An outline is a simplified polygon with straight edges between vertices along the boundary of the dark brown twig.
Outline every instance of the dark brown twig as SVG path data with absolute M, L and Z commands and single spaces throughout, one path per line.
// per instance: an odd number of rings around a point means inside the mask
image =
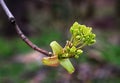
M 33 49 L 47 56 L 51 56 L 51 53 L 38 47 L 29 40 L 22 32 L 16 22 L 15 18 L 14 17 L 6 5 L 4 1 L 5 0 L 0 0 L 0 4 L 8 17 L 9 20 L 11 24 L 15 27 L 18 34 L 21 39 Z

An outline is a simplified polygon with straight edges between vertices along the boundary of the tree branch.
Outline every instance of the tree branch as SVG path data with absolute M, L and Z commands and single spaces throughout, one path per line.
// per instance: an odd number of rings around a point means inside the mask
M 51 56 L 51 53 L 38 47 L 34 44 L 23 34 L 18 25 L 16 22 L 15 18 L 10 11 L 6 5 L 4 1 L 5 0 L 0 0 L 0 4 L 8 17 L 9 20 L 11 24 L 15 27 L 18 34 L 21 39 L 28 45 L 33 49 L 47 56 Z

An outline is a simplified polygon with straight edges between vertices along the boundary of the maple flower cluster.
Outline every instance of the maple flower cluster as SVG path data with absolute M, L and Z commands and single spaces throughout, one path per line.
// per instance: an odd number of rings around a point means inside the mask
M 66 58 L 70 57 L 74 57 L 75 55 L 75 58 L 78 58 L 81 53 L 82 55 L 83 51 L 80 49 L 87 45 L 91 45 L 96 42 L 95 37 L 97 36 L 93 33 L 92 32 L 92 28 L 90 27 L 86 27 L 85 25 L 81 25 L 77 23 L 79 22 L 75 22 L 70 29 L 70 31 L 72 35 L 72 36 L 70 41 L 67 41 L 67 43 L 65 47 L 64 48 L 64 54 L 60 57 L 65 58 L 66 56 Z
M 91 45 L 96 42 L 95 37 L 97 36 L 93 33 L 92 32 L 92 28 L 91 27 L 87 27 L 84 25 L 77 24 L 79 23 L 77 22 L 76 21 L 70 29 L 70 31 L 72 35 L 71 42 L 73 42 L 73 45 L 77 46 L 80 45 L 84 44 L 89 45 Z
M 74 68 L 72 64 L 69 59 L 70 58 L 79 58 L 79 57 L 83 52 L 82 48 L 85 46 L 94 44 L 96 42 L 95 37 L 97 36 L 93 33 L 92 32 L 92 28 L 90 27 L 86 27 L 85 25 L 81 25 L 77 22 L 76 22 L 71 26 L 70 31 L 71 35 L 72 35 L 70 40 L 67 41 L 65 46 L 64 48 L 55 41 L 51 42 L 51 44 L 50 45 L 53 51 L 53 56 L 49 57 L 44 57 L 43 60 L 42 60 L 45 65 L 52 66 L 58 66 L 60 63 L 69 73 L 73 73 L 75 69 Z

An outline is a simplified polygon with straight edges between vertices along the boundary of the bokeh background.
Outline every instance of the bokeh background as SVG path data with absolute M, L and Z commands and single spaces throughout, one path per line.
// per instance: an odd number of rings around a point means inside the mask
M 50 42 L 55 40 L 63 46 L 66 42 L 66 41 L 70 36 L 69 29 L 74 22 L 77 21 L 81 24 L 85 24 L 85 25 L 93 27 L 93 31 L 97 36 L 96 38 L 97 42 L 92 46 L 84 48 L 84 52 L 79 59 L 70 59 L 73 63 L 76 70 L 72 75 L 68 74 L 61 66 L 57 67 L 52 67 L 44 66 L 41 62 L 43 55 L 33 50 L 22 41 L 18 36 L 16 32 L 14 27 L 12 27 L 8 20 L 6 15 L 0 5 L 0 83 L 120 83 L 120 27 L 120 0 L 5 0 L 6 3 L 11 11 L 15 17 L 17 22 L 24 34 L 28 36 L 29 39 L 40 47 L 49 51 L 51 51 L 49 44 Z

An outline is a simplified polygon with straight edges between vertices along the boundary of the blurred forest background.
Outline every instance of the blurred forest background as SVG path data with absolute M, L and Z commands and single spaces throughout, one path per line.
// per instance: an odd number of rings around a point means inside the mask
M 43 55 L 33 50 L 22 41 L 18 36 L 16 32 L 14 27 L 11 26 L 8 20 L 6 15 L 0 5 L 0 83 L 120 83 L 120 27 L 120 0 L 5 0 L 6 3 L 11 11 L 15 17 L 17 22 L 24 34 L 28 36 L 32 42 L 36 44 L 40 47 L 49 51 L 51 51 L 50 46 L 49 48 L 49 43 L 54 40 L 58 41 L 61 45 L 65 45 L 67 38 L 68 40 L 70 36 L 69 29 L 74 22 L 77 21 L 81 24 L 85 24 L 85 25 L 93 27 L 93 31 L 97 36 L 96 38 L 97 42 L 93 46 L 84 48 L 84 52 L 80 58 L 76 60 L 77 59 L 70 59 L 74 64 L 76 71 L 71 75 L 66 72 L 61 66 L 53 68 L 53 67 L 44 66 L 41 62 Z

